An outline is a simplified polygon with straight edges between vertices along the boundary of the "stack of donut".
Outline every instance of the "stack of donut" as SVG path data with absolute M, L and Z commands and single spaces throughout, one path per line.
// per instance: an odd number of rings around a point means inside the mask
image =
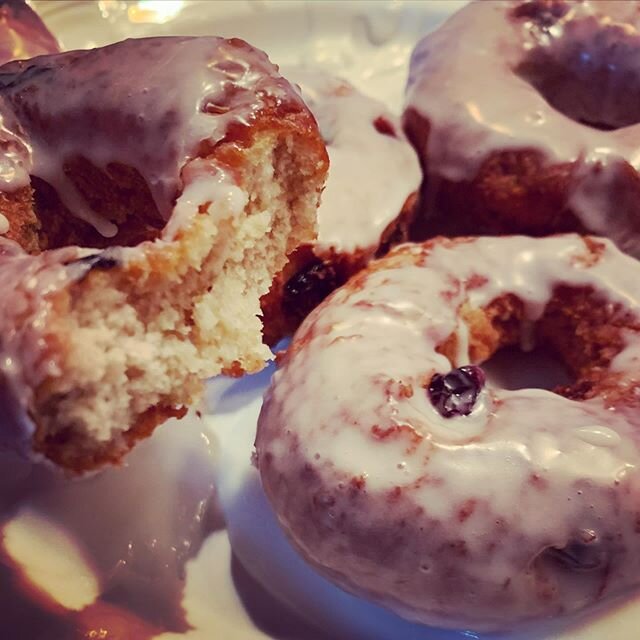
M 640 587 L 640 261 L 640 109 L 640 3 L 552 0 L 473 2 L 418 44 L 412 56 L 403 122 L 424 171 L 418 218 L 421 232 L 434 237 L 420 244 L 405 244 L 365 268 L 318 306 L 300 326 L 267 392 L 258 424 L 256 458 L 265 492 L 291 542 L 312 565 L 347 591 L 372 599 L 411 620 L 443 627 L 499 631 L 579 611 Z M 571 376 L 570 383 L 554 389 L 503 389 L 488 381 L 482 365 L 504 347 L 534 344 L 555 352 Z

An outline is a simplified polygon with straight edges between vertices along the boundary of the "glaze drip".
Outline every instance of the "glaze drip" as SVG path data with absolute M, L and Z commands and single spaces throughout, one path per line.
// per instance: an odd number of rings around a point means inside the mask
M 330 157 L 329 175 L 318 213 L 318 237 L 313 249 L 317 256 L 328 257 L 332 251 L 349 253 L 362 250 L 372 255 L 377 249 L 384 231 L 398 216 L 407 198 L 419 188 L 422 177 L 417 158 L 403 134 L 397 118 L 381 102 L 360 93 L 348 82 L 317 69 L 301 67 L 290 67 L 282 70 L 285 76 L 300 87 L 301 94 L 317 120 Z
M 54 188 L 65 206 L 76 216 L 88 222 L 105 237 L 112 237 L 119 231 L 116 222 L 96 213 L 80 192 L 72 174 L 73 162 L 87 163 L 108 174 L 122 166 L 133 168 L 143 179 L 160 218 L 166 222 L 171 215 L 176 198 L 182 188 L 181 169 L 190 160 L 204 152 L 209 153 L 229 132 L 230 128 L 249 125 L 259 110 L 289 100 L 291 91 L 266 56 L 240 40 L 226 40 L 219 38 L 160 37 L 130 40 L 90 51 L 76 51 L 6 64 L 0 70 L 0 112 L 4 116 L 0 144 L 9 151 L 4 154 L 1 174 L 9 190 L 28 184 L 30 174 L 44 180 Z

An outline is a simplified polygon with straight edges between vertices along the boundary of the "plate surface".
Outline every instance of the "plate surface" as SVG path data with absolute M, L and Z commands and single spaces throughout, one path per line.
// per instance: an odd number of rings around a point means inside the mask
M 185 638 L 327 640 L 438 640 L 479 637 L 469 632 L 445 632 L 409 624 L 381 609 L 342 592 L 312 572 L 290 548 L 267 505 L 250 461 L 256 419 L 269 371 L 237 382 L 221 379 L 211 382 L 206 407 L 215 407 L 215 415 L 191 416 L 179 424 L 167 424 L 130 456 L 126 467 L 73 483 L 4 455 L 0 506 L 5 562 L 0 564 L 0 585 L 5 603 L 0 604 L 3 631 L 19 637 L 64 639 L 77 620 L 94 620 L 95 629 L 120 624 L 121 638 Z M 316 63 L 344 76 L 366 92 L 400 109 L 408 56 L 416 40 L 466 2 L 454 0 L 423 2 L 344 2 L 161 0 L 46 1 L 32 3 L 67 49 L 99 45 L 130 37 L 164 34 L 211 34 L 241 37 L 266 50 L 277 64 Z M 640 607 L 630 602 L 561 629 L 551 627 L 519 638 L 547 640 L 632 640 L 640 623 Z

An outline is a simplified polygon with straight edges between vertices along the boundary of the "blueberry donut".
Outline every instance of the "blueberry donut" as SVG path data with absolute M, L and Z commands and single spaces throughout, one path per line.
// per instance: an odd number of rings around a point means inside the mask
M 292 67 L 283 69 L 283 74 L 300 88 L 302 96 L 316 118 L 330 158 L 330 170 L 318 212 L 318 236 L 313 242 L 303 244 L 290 258 L 288 264 L 275 280 L 269 293 L 262 301 L 266 343 L 273 344 L 280 338 L 293 332 L 302 320 L 322 299 L 375 256 L 383 254 L 394 244 L 407 240 L 415 211 L 416 197 L 422 177 L 417 157 L 403 134 L 399 119 L 388 111 L 380 102 L 362 94 L 346 81 L 316 69 Z
M 587 232 L 610 237 L 622 250 L 640 257 L 640 50 L 640 2 L 630 1 L 509 0 L 471 3 L 417 44 L 412 56 L 403 120 L 405 129 L 420 157 L 426 177 L 422 217 L 426 217 L 431 235 L 521 233 L 537 236 L 570 231 Z
M 267 393 L 259 421 L 256 443 L 257 462 L 266 494 L 292 543 L 314 567 L 345 589 L 375 601 L 412 620 L 436 626 L 484 631 L 509 629 L 544 618 L 575 612 L 640 586 L 640 264 L 617 249 L 610 241 L 570 234 L 541 239 L 521 237 L 438 239 L 419 245 L 403 245 L 362 271 L 324 302 L 302 323 Z M 555 351 L 571 373 L 571 383 L 556 389 L 503 389 L 487 382 L 481 365 L 502 347 L 537 342 Z
M 317 206 L 328 166 L 325 148 L 312 115 L 295 90 L 260 51 L 238 39 L 170 37 L 129 40 L 98 49 L 47 55 L 0 66 L 0 307 L 0 444 L 61 466 L 75 474 L 117 461 L 137 442 L 170 416 L 183 415 L 186 405 L 199 397 L 203 380 L 224 370 L 236 375 L 260 369 L 272 354 L 262 342 L 259 301 L 293 249 L 314 237 Z

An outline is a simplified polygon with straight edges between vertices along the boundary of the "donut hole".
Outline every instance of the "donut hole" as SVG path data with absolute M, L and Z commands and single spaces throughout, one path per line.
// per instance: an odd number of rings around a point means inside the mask
M 570 287 L 565 285 L 556 287 L 540 318 L 533 324 L 528 321 L 524 302 L 512 294 L 501 296 L 482 309 L 474 309 L 466 306 L 461 309 L 461 317 L 469 329 L 469 356 L 472 362 L 483 366 L 499 387 L 508 389 L 529 388 L 544 388 L 574 400 L 584 400 L 615 389 L 620 385 L 609 368 L 612 360 L 625 347 L 627 332 L 640 332 L 640 326 L 631 314 L 620 305 L 613 303 L 589 287 Z M 455 364 L 458 346 L 455 334 L 438 349 Z M 535 346 L 529 353 L 524 353 L 520 345 Z
M 515 73 L 527 82 L 555 109 L 574 121 L 599 130 L 610 131 L 640 123 L 640 36 L 628 33 L 621 25 L 604 23 L 593 16 L 588 18 L 571 20 L 560 29 L 546 31 L 545 39 L 540 44 L 529 51 L 515 69 Z
M 545 345 L 536 345 L 534 349 L 526 350 L 516 346 L 503 347 L 481 365 L 491 386 L 507 390 L 515 390 L 527 388 L 551 390 L 572 384 L 574 381 L 564 362 L 557 352 Z

